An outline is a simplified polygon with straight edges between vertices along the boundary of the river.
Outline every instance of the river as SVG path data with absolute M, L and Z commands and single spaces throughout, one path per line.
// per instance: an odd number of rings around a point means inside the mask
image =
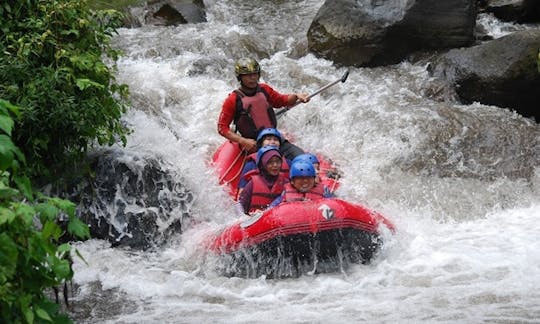
M 351 68 L 348 79 L 281 117 L 279 126 L 302 148 L 331 157 L 344 174 L 338 196 L 377 210 L 395 223 L 398 233 L 387 236 L 380 254 L 368 265 L 359 265 L 338 273 L 310 275 L 284 280 L 228 278 L 216 273 L 209 262 L 202 259 L 198 243 L 202 237 L 236 219 L 233 205 L 208 166 L 212 154 L 224 139 L 216 132 L 216 122 L 224 97 L 238 85 L 232 69 L 236 58 L 253 54 L 259 58 L 263 70 L 262 79 L 283 92 L 311 92 L 341 77 L 346 70 L 307 52 L 306 32 L 323 0 L 267 1 L 205 1 L 208 22 L 170 27 L 145 26 L 132 29 L 121 29 L 113 44 L 125 52 L 119 63 L 118 80 L 129 85 L 133 107 L 124 118 L 134 130 L 124 150 L 133 154 L 157 156 L 169 168 L 182 175 L 184 184 L 193 191 L 195 198 L 190 207 L 191 221 L 166 246 L 146 252 L 112 247 L 108 242 L 94 239 L 75 245 L 86 262 L 76 258 L 72 315 L 77 323 L 528 323 L 540 323 L 540 201 L 540 125 L 507 110 L 481 104 L 461 105 L 442 95 L 432 96 L 435 86 L 425 66 L 406 63 L 377 68 Z M 479 20 L 495 38 L 520 28 L 539 28 L 534 26 L 514 26 L 483 15 Z

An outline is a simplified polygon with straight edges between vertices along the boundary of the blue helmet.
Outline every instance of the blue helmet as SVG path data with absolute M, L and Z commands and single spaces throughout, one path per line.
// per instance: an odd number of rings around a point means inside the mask
M 293 162 L 290 168 L 289 176 L 291 179 L 295 177 L 301 176 L 308 177 L 316 177 L 316 173 L 312 163 L 311 163 L 307 161 L 299 160 L 300 161 Z
M 281 157 L 281 154 L 278 147 L 277 147 L 273 145 L 268 145 L 261 148 L 257 151 L 256 164 L 258 167 L 259 165 L 259 163 L 264 155 L 268 152 L 271 151 L 276 151 Z
M 281 133 L 276 129 L 274 128 L 266 128 L 262 130 L 261 130 L 257 137 L 256 141 L 259 146 L 261 143 L 261 142 L 266 135 L 272 135 L 278 137 L 281 145 L 283 140 Z
M 305 161 L 309 162 L 313 164 L 316 163 L 320 163 L 318 159 L 315 154 L 309 153 L 303 153 L 305 154 L 301 154 L 295 157 L 292 162 L 293 163 L 297 161 Z

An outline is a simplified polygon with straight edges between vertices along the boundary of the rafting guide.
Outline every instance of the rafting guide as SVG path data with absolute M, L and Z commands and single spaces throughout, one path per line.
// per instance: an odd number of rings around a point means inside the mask
M 292 107 L 299 102 L 304 103 L 310 101 L 310 96 L 306 94 L 283 94 L 275 90 L 266 83 L 258 83 L 262 72 L 259 64 L 254 58 L 240 58 L 235 65 L 235 74 L 241 86 L 229 94 L 223 103 L 217 124 L 219 134 L 231 141 L 239 144 L 241 148 L 249 153 L 254 153 L 258 149 L 256 140 L 259 132 L 264 128 L 277 128 L 277 120 L 274 108 Z M 283 138 L 280 150 L 285 157 L 291 160 L 304 151 Z M 230 125 L 234 122 L 237 132 L 231 130 Z

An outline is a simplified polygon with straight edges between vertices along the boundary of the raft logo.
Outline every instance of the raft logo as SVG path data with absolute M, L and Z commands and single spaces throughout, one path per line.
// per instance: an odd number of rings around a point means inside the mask
M 328 220 L 332 219 L 335 215 L 335 214 L 334 210 L 327 205 L 325 204 L 323 204 L 317 208 L 321 211 L 321 215 L 327 220 Z

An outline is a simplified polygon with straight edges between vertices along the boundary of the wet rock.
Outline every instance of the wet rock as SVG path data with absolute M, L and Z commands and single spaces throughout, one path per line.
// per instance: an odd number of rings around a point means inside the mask
M 176 26 L 181 24 L 207 22 L 204 3 L 200 0 L 153 0 L 142 6 L 126 8 L 126 16 L 125 23 L 126 27 L 139 27 L 143 25 Z
M 476 0 L 449 0 L 445 1 L 431 0 L 389 1 L 376 0 L 359 2 L 352 0 L 332 0 L 324 3 L 314 19 L 308 31 L 308 48 L 317 55 L 331 60 L 338 64 L 353 66 L 374 66 L 397 63 L 405 59 L 408 55 L 417 51 L 444 49 L 471 45 L 474 41 L 474 29 L 476 21 Z
M 434 61 L 432 68 L 432 75 L 439 78 L 444 79 L 453 84 L 460 99 L 464 103 L 469 104 L 476 101 L 485 104 L 513 109 L 525 117 L 535 117 L 538 122 L 540 118 L 540 113 L 537 106 L 540 101 L 540 75 L 536 63 L 540 41 L 540 30 L 527 30 L 514 33 L 498 39 L 487 42 L 483 44 L 468 48 L 453 49 L 442 55 Z
M 109 240 L 115 246 L 127 246 L 138 249 L 144 249 L 158 245 L 167 241 L 171 234 L 181 232 L 183 222 L 190 217 L 190 209 L 193 199 L 191 192 L 181 183 L 181 178 L 163 167 L 159 160 L 154 157 L 143 157 L 130 154 L 121 151 L 107 150 L 94 155 L 92 166 L 96 176 L 90 181 L 84 181 L 78 185 L 69 198 L 78 204 L 78 214 L 90 227 L 91 237 Z
M 483 181 L 495 181 L 502 179 L 526 179 L 533 182 L 536 177 L 537 167 L 540 157 L 540 127 L 532 120 L 523 118 L 517 114 L 500 114 L 495 112 L 496 107 L 487 107 L 478 105 L 462 106 L 450 103 L 429 107 L 431 116 L 419 123 L 430 127 L 422 126 L 423 139 L 409 154 L 399 156 L 389 165 L 393 167 L 397 166 L 407 173 L 411 173 L 429 178 L 476 179 Z M 390 173 L 392 170 L 384 170 L 383 173 Z
M 511 21 L 519 23 L 538 22 L 540 21 L 540 1 L 536 0 L 488 0 L 486 2 L 484 10 L 494 14 L 494 16 L 504 21 Z
M 148 2 L 146 20 L 149 24 L 169 26 L 190 23 L 206 22 L 206 17 L 204 11 L 204 3 L 199 0 L 171 0 L 163 1 L 160 0 L 156 1 L 152 1 Z

